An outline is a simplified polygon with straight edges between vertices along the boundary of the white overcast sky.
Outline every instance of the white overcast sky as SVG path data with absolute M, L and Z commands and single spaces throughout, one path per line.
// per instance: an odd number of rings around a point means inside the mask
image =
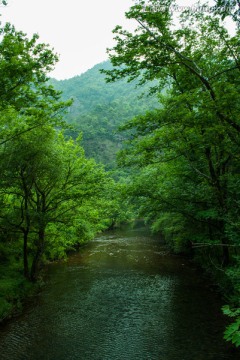
M 40 37 L 40 41 L 49 44 L 60 57 L 60 61 L 56 65 L 55 69 L 50 75 L 58 79 L 64 79 L 79 75 L 98 63 L 107 59 L 106 48 L 112 47 L 114 43 L 112 31 L 116 25 L 122 25 L 127 29 L 133 29 L 136 22 L 125 19 L 124 14 L 134 2 L 133 0 L 8 0 L 8 6 L 0 9 L 2 23 L 9 22 L 15 25 L 16 28 L 26 33 L 29 37 L 34 33 L 38 33 Z M 189 6 L 196 2 L 196 0 L 177 0 L 179 5 Z
M 34 33 L 39 33 L 41 42 L 50 44 L 60 56 L 60 60 L 51 76 L 60 79 L 69 78 L 80 74 L 98 63 L 107 59 L 106 48 L 113 46 L 113 37 L 112 30 L 117 25 L 123 25 L 128 28 L 129 21 L 125 19 L 124 13 L 128 10 L 133 3 L 132 0 L 8 0 L 8 6 L 0 9 L 2 23 L 9 22 L 15 25 L 16 29 L 25 32 L 30 36 Z

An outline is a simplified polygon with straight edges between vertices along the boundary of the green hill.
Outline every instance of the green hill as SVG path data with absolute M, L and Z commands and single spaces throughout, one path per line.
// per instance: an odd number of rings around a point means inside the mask
M 76 137 L 79 131 L 83 131 L 83 146 L 88 157 L 93 157 L 99 162 L 103 162 L 108 169 L 114 167 L 116 152 L 121 148 L 122 136 L 117 130 L 120 125 L 137 115 L 142 114 L 158 105 L 156 98 L 150 97 L 146 95 L 140 97 L 143 93 L 147 94 L 150 85 L 145 85 L 136 88 L 137 81 L 129 83 L 125 80 L 121 80 L 114 83 L 106 83 L 104 75 L 100 73 L 99 69 L 111 69 L 111 62 L 103 62 L 95 66 L 83 74 L 67 80 L 58 81 L 53 78 L 51 81 L 55 88 L 63 92 L 63 99 L 73 98 L 74 102 L 65 118 L 67 122 L 73 125 L 76 130 L 68 131 L 69 135 Z

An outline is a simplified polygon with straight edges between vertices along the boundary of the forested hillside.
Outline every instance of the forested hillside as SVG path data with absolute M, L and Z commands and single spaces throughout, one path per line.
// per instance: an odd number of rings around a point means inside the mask
M 75 138 L 79 131 L 83 131 L 83 146 L 88 157 L 93 157 L 99 162 L 103 162 L 108 170 L 114 166 L 116 153 L 121 147 L 123 135 L 118 134 L 118 127 L 135 116 L 141 114 L 158 106 L 157 96 L 148 96 L 149 88 L 157 84 L 153 82 L 136 87 L 138 81 L 128 82 L 124 78 L 115 83 L 106 83 L 105 79 L 105 75 L 100 73 L 100 69 L 110 70 L 113 66 L 108 62 L 104 62 L 95 66 L 82 75 L 66 80 L 58 81 L 52 78 L 51 82 L 57 90 L 62 91 L 62 97 L 64 100 L 69 99 L 73 99 L 73 103 L 65 117 L 66 121 L 74 126 L 74 130 L 66 132 Z

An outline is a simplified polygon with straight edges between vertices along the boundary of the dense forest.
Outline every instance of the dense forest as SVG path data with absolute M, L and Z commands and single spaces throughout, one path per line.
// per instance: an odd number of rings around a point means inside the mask
M 155 90 L 168 89 L 159 98 L 161 106 L 157 109 L 144 115 L 137 116 L 122 127 L 122 131 L 128 131 L 129 139 L 118 157 L 120 165 L 133 168 L 133 175 L 128 186 L 128 194 L 137 205 L 139 215 L 148 220 L 154 232 L 162 232 L 167 243 L 177 252 L 189 252 L 210 272 L 223 291 L 226 300 L 230 304 L 223 308 L 224 313 L 236 320 L 226 330 L 225 339 L 232 341 L 236 346 L 240 346 L 240 288 L 239 217 L 240 213 L 239 190 L 240 112 L 239 103 L 240 70 L 239 3 L 234 1 L 218 1 L 215 7 L 205 7 L 189 8 L 178 12 L 178 26 L 174 26 L 177 6 L 172 0 L 150 0 L 137 2 L 126 14 L 127 19 L 135 19 L 138 24 L 136 31 L 131 33 L 118 26 L 114 30 L 116 45 L 109 52 L 111 62 L 115 68 L 111 70 L 103 70 L 109 82 L 124 78 L 131 80 L 141 77 L 140 84 L 155 80 L 159 85 Z M 231 20 L 235 30 L 229 29 L 223 20 Z
M 93 238 L 96 233 L 133 218 L 144 218 L 154 233 L 161 233 L 172 252 L 188 254 L 209 273 L 226 301 L 222 311 L 232 319 L 223 337 L 238 347 L 240 343 L 240 251 L 239 222 L 240 208 L 239 167 L 240 135 L 239 107 L 240 67 L 239 9 L 237 1 L 218 0 L 215 7 L 192 11 L 190 7 L 178 13 L 178 22 L 173 8 L 177 5 L 171 0 L 138 0 L 125 15 L 129 19 L 135 19 L 139 27 L 132 34 L 118 25 L 114 31 L 116 44 L 109 52 L 110 61 L 97 65 L 86 73 L 68 80 L 58 81 L 47 77 L 58 58 L 47 45 L 39 43 L 37 34 L 30 39 L 9 24 L 1 29 L 0 65 L 1 79 L 0 102 L 1 127 L 0 218 L 0 318 L 3 319 L 20 307 L 20 300 L 33 290 L 32 284 L 41 278 L 41 269 L 46 262 L 65 257 L 68 251 L 75 250 L 84 242 Z M 235 29 L 230 31 L 225 22 L 230 19 Z M 115 157 L 117 152 L 118 168 L 116 170 Z
M 13 25 L 9 24 L 1 28 L 0 69 L 1 76 L 0 107 L 1 130 L 0 141 L 1 160 L 0 167 L 0 200 L 1 204 L 0 217 L 0 319 L 4 319 L 21 308 L 21 301 L 38 286 L 43 265 L 54 260 L 64 258 L 68 252 L 78 249 L 81 244 L 93 238 L 95 234 L 114 225 L 117 220 L 123 221 L 130 216 L 130 207 L 126 208 L 120 200 L 124 185 L 116 183 L 104 169 L 103 165 L 98 163 L 92 158 L 86 157 L 82 142 L 82 134 L 76 129 L 70 130 L 66 120 L 73 110 L 72 100 L 63 100 L 61 92 L 55 89 L 47 75 L 55 65 L 57 58 L 48 45 L 40 43 L 37 34 L 29 39 L 23 32 L 17 31 Z M 71 130 L 74 136 L 69 136 Z

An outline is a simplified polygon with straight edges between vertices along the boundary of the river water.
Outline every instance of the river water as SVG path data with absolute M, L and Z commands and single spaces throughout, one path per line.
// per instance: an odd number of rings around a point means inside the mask
M 78 253 L 71 256 L 66 263 L 54 264 L 50 265 L 47 285 L 26 309 L 23 315 L 12 321 L 0 330 L 0 359 L 5 360 L 208 360 L 239 360 L 239 354 L 233 352 L 222 339 L 225 322 L 220 310 L 221 304 L 220 300 L 200 273 L 191 264 L 179 257 L 170 255 L 164 246 L 156 239 L 139 230 L 128 230 L 108 233 L 95 239 Z

